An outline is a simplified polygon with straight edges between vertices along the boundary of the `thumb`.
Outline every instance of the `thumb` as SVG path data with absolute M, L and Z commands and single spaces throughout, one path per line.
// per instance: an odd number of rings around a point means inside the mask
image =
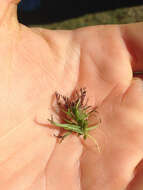
M 7 23 L 9 27 L 11 23 L 14 23 L 10 21 L 12 21 L 17 19 L 17 4 L 21 1 L 19 0 L 0 0 L 0 26 L 4 23 L 6 24 Z
M 0 3 L 12 3 L 17 4 L 22 0 L 0 0 Z

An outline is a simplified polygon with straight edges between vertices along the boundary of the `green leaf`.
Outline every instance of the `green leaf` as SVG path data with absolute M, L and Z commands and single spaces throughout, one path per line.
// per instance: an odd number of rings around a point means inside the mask
M 80 126 L 76 125 L 69 124 L 65 124 L 55 123 L 54 121 L 54 125 L 65 129 L 66 130 L 68 130 L 82 134 L 83 134 L 83 133 L 80 128 Z
M 90 131 L 95 129 L 99 126 L 97 125 L 95 126 L 93 126 L 85 129 L 88 131 Z

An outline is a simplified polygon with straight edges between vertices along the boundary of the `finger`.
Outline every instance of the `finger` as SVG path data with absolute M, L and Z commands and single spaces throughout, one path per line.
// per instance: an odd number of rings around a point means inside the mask
M 122 25 L 120 26 L 121 28 L 122 36 L 126 45 L 127 48 L 131 56 L 131 62 L 132 68 L 134 72 L 137 71 L 143 71 L 143 34 L 142 36 L 143 30 L 143 21 L 142 23 L 130 24 L 126 25 Z
M 3 28 L 6 29 L 5 25 L 1 25 L 3 24 L 1 23 L 5 23 L 9 26 L 8 27 L 8 29 L 12 27 L 12 26 L 16 27 L 16 25 L 14 24 L 18 23 L 18 20 L 16 19 L 17 17 L 17 4 L 21 1 L 19 0 L 0 0 L 0 22 L 1 26 L 3 26 L 4 26 Z M 3 30 L 1 30 L 1 31 L 1 35 L 3 31 L 4 34 Z
M 17 4 L 22 0 L 5 0 L 5 3 L 12 3 Z M 0 4 L 1 2 L 2 1 L 4 0 L 0 0 Z

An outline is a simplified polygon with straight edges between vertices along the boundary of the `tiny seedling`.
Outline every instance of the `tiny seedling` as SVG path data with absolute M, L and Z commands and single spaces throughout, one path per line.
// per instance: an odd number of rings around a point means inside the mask
M 52 115 L 50 120 L 49 118 L 50 123 L 58 127 L 63 128 L 65 132 L 63 136 L 59 135 L 60 136 L 56 136 L 61 139 L 60 143 L 61 142 L 68 136 L 72 133 L 74 133 L 78 135 L 79 136 L 83 136 L 83 139 L 86 140 L 87 138 L 88 137 L 92 139 L 96 145 L 99 151 L 99 147 L 95 139 L 95 138 L 90 135 L 89 136 L 89 131 L 96 129 L 98 126 L 99 122 L 96 122 L 96 125 L 92 126 L 89 126 L 89 120 L 92 114 L 92 117 L 94 113 L 94 115 L 96 120 L 97 120 L 96 115 L 98 112 L 97 113 L 97 108 L 92 108 L 91 106 L 87 106 L 87 100 L 85 104 L 86 90 L 86 88 L 82 88 L 78 91 L 76 90 L 75 92 L 70 98 L 59 94 L 59 93 L 56 92 L 55 94 L 58 107 L 61 114 L 61 120 L 63 121 L 62 123 L 58 123 L 54 122 L 53 117 Z

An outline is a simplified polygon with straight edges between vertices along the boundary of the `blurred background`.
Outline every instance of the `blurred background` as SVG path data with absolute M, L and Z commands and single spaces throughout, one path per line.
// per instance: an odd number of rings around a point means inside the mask
M 122 24 L 127 23 L 138 22 L 143 21 L 143 0 L 87 0 L 21 0 L 18 7 L 18 18 L 20 22 L 26 25 L 35 26 L 39 26 L 52 29 L 72 29 L 85 26 L 104 24 Z

